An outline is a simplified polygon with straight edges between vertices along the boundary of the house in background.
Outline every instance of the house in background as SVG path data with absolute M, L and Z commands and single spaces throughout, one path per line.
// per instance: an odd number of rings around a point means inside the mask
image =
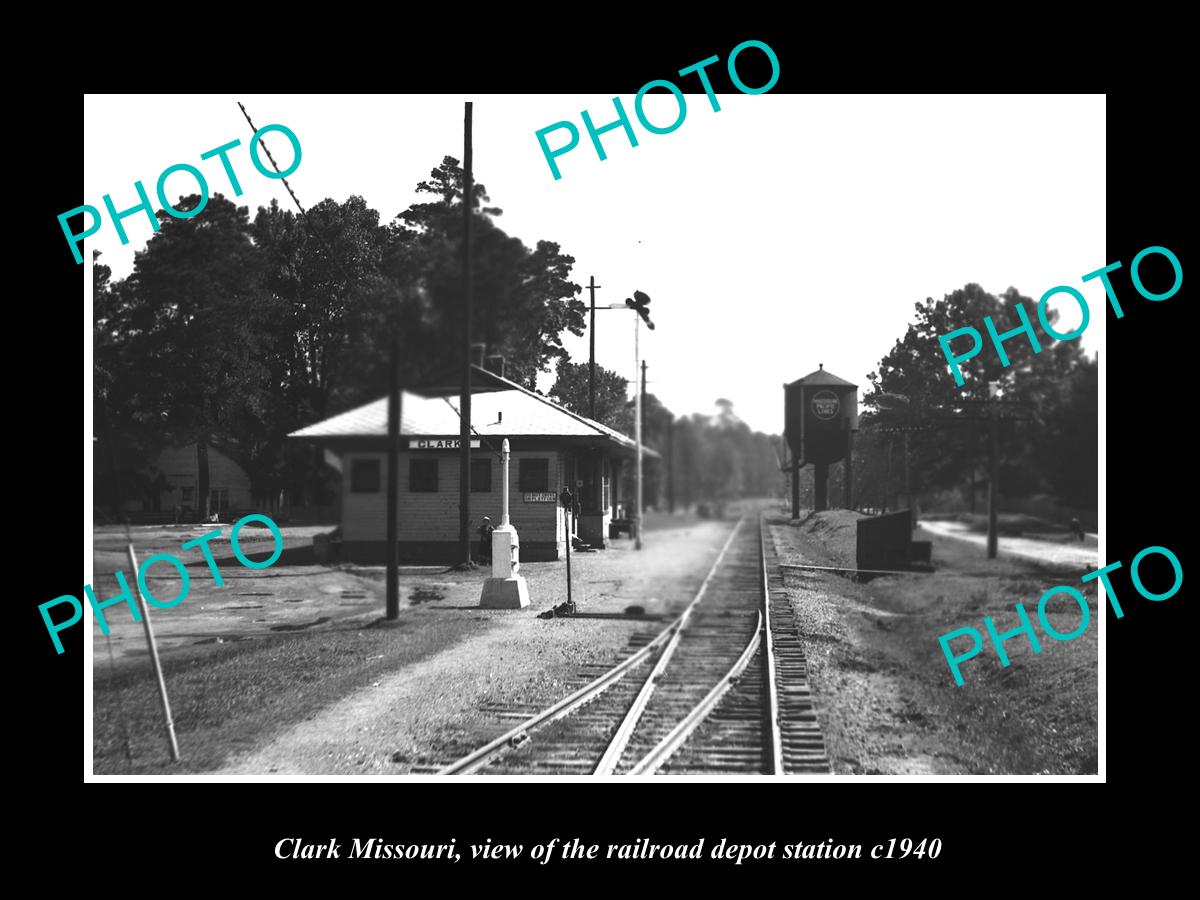
M 558 560 L 566 551 L 566 520 L 557 496 L 568 484 L 581 503 L 576 535 L 589 545 L 603 549 L 618 495 L 620 462 L 636 453 L 633 439 L 564 408 L 548 399 L 478 365 L 472 367 L 470 508 L 473 554 L 482 517 L 489 516 L 495 526 L 500 524 L 501 494 L 500 448 L 506 437 L 511 447 L 509 498 L 510 518 L 519 533 L 521 560 Z M 401 408 L 398 495 L 400 556 L 407 562 L 458 562 L 460 474 L 458 388 L 452 383 L 401 394 Z M 315 442 L 325 450 L 325 460 L 341 472 L 341 559 L 377 563 L 386 560 L 387 458 L 387 396 L 377 400 L 294 432 L 288 437 Z
M 170 514 L 178 504 L 185 515 L 202 508 L 198 491 L 199 477 L 196 444 L 164 448 L 148 467 L 150 477 L 155 480 L 156 490 L 151 498 L 128 500 L 122 505 L 126 512 L 158 512 Z M 208 449 L 210 512 L 225 513 L 230 510 L 254 508 L 250 478 L 238 463 L 212 445 Z

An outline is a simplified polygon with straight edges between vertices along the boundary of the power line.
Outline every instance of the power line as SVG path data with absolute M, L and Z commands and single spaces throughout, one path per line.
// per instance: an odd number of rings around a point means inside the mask
M 285 187 L 303 216 L 305 211 L 293 190 L 287 180 L 282 174 L 263 138 L 259 138 L 260 145 L 266 153 L 273 167 L 282 180 Z M 251 119 L 244 105 L 239 100 L 238 104 L 252 131 L 252 133 L 257 134 L 258 130 Z
M 259 138 L 259 142 L 265 151 L 272 166 L 280 176 L 286 189 L 300 212 L 301 219 L 305 226 L 306 233 L 315 238 L 325 250 L 331 262 L 336 266 L 348 283 L 347 287 L 358 279 L 351 275 L 343 266 L 332 248 L 317 228 L 312 227 L 314 224 L 285 177 L 284 178 L 277 164 L 266 145 L 263 138 Z M 254 134 L 257 134 L 257 130 L 244 105 L 238 100 L 238 105 Z
M 502 458 L 502 453 L 496 450 L 495 446 L 484 436 L 477 431 L 473 424 L 469 424 L 470 431 L 477 436 L 486 447 L 498 458 Z M 453 406 L 448 397 L 442 396 L 443 400 L 459 418 L 461 423 L 462 417 L 460 411 Z

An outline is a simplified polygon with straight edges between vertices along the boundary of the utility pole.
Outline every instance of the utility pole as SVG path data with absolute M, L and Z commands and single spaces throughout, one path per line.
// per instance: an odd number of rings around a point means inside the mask
M 386 618 L 391 621 L 399 618 L 398 552 L 398 506 L 400 407 L 399 329 L 394 329 L 391 344 L 391 361 L 388 409 L 388 447 L 386 525 L 387 552 L 386 595 Z
M 955 416 L 946 419 L 954 422 L 983 421 L 988 423 L 988 464 L 987 511 L 988 522 L 987 557 L 994 560 L 998 554 L 999 459 L 999 430 L 1001 406 L 1028 407 L 1034 405 L 1028 401 L 1000 399 L 1000 381 L 988 382 L 988 399 L 980 401 L 962 401 L 957 405 L 980 404 L 986 405 L 986 414 L 981 416 Z M 1041 423 L 1040 417 L 1035 412 L 1022 416 L 1003 416 L 1008 421 L 1033 421 Z
M 987 489 L 988 523 L 987 558 L 996 558 L 998 541 L 999 436 L 1000 408 L 1002 404 L 1020 407 L 1033 405 L 1027 401 L 999 399 L 1000 383 L 994 381 L 988 383 L 988 400 L 960 400 L 951 404 L 946 408 L 983 404 L 987 410 L 985 415 L 954 415 L 934 416 L 925 420 L 925 424 L 882 429 L 884 433 L 903 432 L 904 486 L 915 529 L 917 516 L 909 473 L 909 432 L 928 429 L 933 421 L 957 425 L 975 422 L 986 422 L 988 427 L 988 485 Z M 1015 421 L 1030 421 L 1030 417 L 1006 417 Z M 1035 413 L 1031 420 L 1040 422 Z
M 909 430 L 906 428 L 903 433 L 903 460 L 905 491 L 907 502 L 907 507 L 912 515 L 912 522 L 915 529 L 916 524 L 916 514 L 913 505 L 913 497 L 910 478 L 909 445 Z
M 471 565 L 470 542 L 471 392 L 472 342 L 471 331 L 473 298 L 472 263 L 473 167 L 472 132 L 472 101 L 465 102 L 464 128 L 464 164 L 463 195 L 464 225 L 463 260 L 463 377 L 460 395 L 460 498 L 459 547 L 461 562 L 468 569 Z
M 988 431 L 988 470 L 987 503 L 988 530 L 987 537 L 987 557 L 992 560 L 998 556 L 999 455 L 999 426 L 1001 405 L 1010 405 L 1018 407 L 1032 405 L 1028 401 L 1000 399 L 1000 381 L 990 381 L 987 387 L 988 396 L 986 400 L 965 400 L 957 402 L 954 406 L 982 404 L 986 407 L 986 415 L 961 415 L 938 417 L 942 421 L 953 423 L 986 422 Z M 1006 417 L 1014 421 L 1030 421 L 1030 416 Z M 1041 422 L 1034 412 L 1031 420 Z
M 636 456 L 636 505 L 635 514 L 631 527 L 636 549 L 642 549 L 643 465 L 642 438 L 642 401 L 645 388 L 644 365 L 641 361 L 640 352 L 640 321 L 644 319 L 651 330 L 655 327 L 649 317 L 647 308 L 652 298 L 640 291 L 634 290 L 634 299 L 627 299 L 624 304 L 610 304 L 608 308 L 633 309 L 637 314 L 634 319 L 635 329 L 635 379 L 638 371 L 642 372 L 642 385 L 635 384 L 635 434 Z
M 903 468 L 904 488 L 912 529 L 915 530 L 917 526 L 918 512 L 915 508 L 910 476 L 910 463 L 909 432 L 921 426 L 912 424 L 920 419 L 920 404 L 914 409 L 911 396 L 890 392 L 885 392 L 879 396 L 887 402 L 882 408 L 887 409 L 894 408 L 895 404 L 901 404 L 909 410 L 906 424 L 893 428 L 885 428 L 883 432 L 893 434 L 899 430 L 903 435 Z M 891 446 L 889 443 L 888 472 L 889 481 L 891 466 Z
M 800 507 L 800 490 L 799 481 L 800 467 L 798 458 L 794 458 L 790 467 L 791 482 L 792 514 L 792 519 L 798 519 Z
M 640 385 L 642 404 L 642 414 L 644 417 L 646 394 L 646 388 L 647 382 L 646 377 L 647 367 L 647 363 L 644 359 L 641 363 L 641 385 Z M 644 420 L 643 422 L 643 430 L 644 428 Z
M 641 405 L 639 414 L 642 419 L 642 433 L 644 436 L 645 426 L 644 418 L 646 408 L 647 362 L 643 359 L 641 362 L 641 374 L 640 393 Z M 639 506 L 639 523 L 641 520 L 641 509 Z M 657 504 L 657 492 L 655 498 Z
M 675 510 L 674 477 L 674 415 L 672 415 L 667 424 L 667 498 L 668 512 L 673 514 Z
M 846 426 L 846 438 L 845 459 L 843 467 L 844 489 L 844 508 L 853 509 L 853 433 L 848 420 Z
M 902 433 L 903 491 L 911 518 L 911 524 L 914 531 L 917 527 L 918 511 L 915 506 L 910 475 L 910 458 L 909 433 L 916 430 L 921 430 L 924 426 L 910 424 L 883 428 L 883 433 L 889 434 Z M 885 509 L 888 503 L 888 486 L 890 486 L 891 472 L 892 443 L 895 438 L 889 438 L 887 473 L 885 484 Z M 898 498 L 895 505 L 900 509 L 900 502 Z
M 601 287 L 596 285 L 594 276 L 590 276 L 588 288 L 590 295 L 590 321 L 589 330 L 590 342 L 589 365 L 589 416 L 592 420 L 596 420 L 596 410 L 595 406 L 596 396 L 595 371 L 595 314 L 596 310 L 595 297 L 595 291 Z
M 635 549 L 640 550 L 643 544 L 642 532 L 643 516 L 643 462 L 642 439 L 642 400 L 643 389 L 635 389 L 636 407 L 635 411 L 636 445 L 636 507 L 635 530 Z M 640 316 L 635 316 L 635 364 L 635 372 L 640 364 L 640 348 L 639 344 L 640 328 Z
M 894 438 L 889 438 L 888 447 L 885 479 L 884 484 L 883 513 L 887 513 L 890 503 L 890 494 L 892 463 L 892 456 L 893 452 Z
M 996 402 L 991 402 L 988 416 L 989 438 L 989 467 L 987 555 L 990 560 L 996 558 L 998 553 L 998 415 L 999 410 Z M 990 391 L 993 397 L 995 391 Z

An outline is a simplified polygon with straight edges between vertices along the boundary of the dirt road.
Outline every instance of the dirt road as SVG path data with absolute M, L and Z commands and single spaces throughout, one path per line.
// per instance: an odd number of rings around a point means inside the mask
M 1025 559 L 1036 562 L 1078 568 L 1083 573 L 1094 570 L 1099 564 L 1097 538 L 1093 535 L 1088 535 L 1083 542 L 1058 542 L 1025 537 L 1018 537 L 1001 535 L 998 540 L 998 555 Z M 977 546 L 987 547 L 987 536 L 968 530 L 967 526 L 959 522 L 940 520 L 923 520 L 919 527 L 934 535 L 970 543 Z

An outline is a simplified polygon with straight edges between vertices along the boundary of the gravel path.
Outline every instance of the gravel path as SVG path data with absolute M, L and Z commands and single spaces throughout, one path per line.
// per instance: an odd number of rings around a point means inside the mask
M 934 575 L 887 576 L 862 584 L 825 572 L 790 571 L 784 580 L 805 649 L 819 719 L 835 774 L 1089 774 L 1097 771 L 1097 628 L 1066 644 L 1048 640 L 1036 656 L 1025 643 L 1009 642 L 1010 667 L 1001 667 L 993 652 L 982 653 L 969 667 L 963 688 L 953 684 L 936 636 L 964 625 L 980 628 L 983 614 L 1007 624 L 1016 600 L 1033 601 L 1057 580 L 1043 559 L 1036 564 L 1021 558 L 988 560 L 974 543 L 934 537 Z M 833 510 L 796 526 L 777 519 L 771 530 L 782 562 L 846 565 L 853 556 L 853 514 Z M 1077 609 L 1064 606 L 1048 613 L 1059 632 L 1069 632 L 1079 621 Z M 1091 617 L 1098 615 L 1094 590 L 1086 591 Z
M 479 709 L 488 704 L 545 706 L 569 692 L 566 682 L 585 664 L 613 662 L 636 630 L 660 630 L 662 623 L 612 618 L 538 619 L 536 614 L 565 599 L 565 563 L 532 563 L 521 567 L 529 582 L 532 606 L 524 611 L 477 610 L 479 584 L 469 583 L 448 588 L 442 599 L 422 604 L 421 612 L 431 626 L 432 619 L 459 616 L 488 620 L 484 630 L 448 644 L 435 653 L 401 667 L 291 726 L 264 744 L 231 759 L 217 774 L 402 774 L 471 749 L 492 733 L 496 721 Z M 648 616 L 679 608 L 694 595 L 732 524 L 714 522 L 648 533 L 641 554 L 623 540 L 607 551 L 572 555 L 576 602 L 581 613 L 620 614 L 629 606 L 642 606 Z
M 923 704 L 897 660 L 877 650 L 863 635 L 869 630 L 888 629 L 899 614 L 865 605 L 855 584 L 829 573 L 795 573 L 784 580 L 804 647 L 818 714 L 834 774 L 957 774 L 967 769 L 937 741 L 910 724 L 923 718 Z M 796 528 L 781 524 L 770 528 L 782 563 L 826 564 L 834 556 L 842 566 L 854 564 L 840 559 L 839 546 L 806 546 Z

